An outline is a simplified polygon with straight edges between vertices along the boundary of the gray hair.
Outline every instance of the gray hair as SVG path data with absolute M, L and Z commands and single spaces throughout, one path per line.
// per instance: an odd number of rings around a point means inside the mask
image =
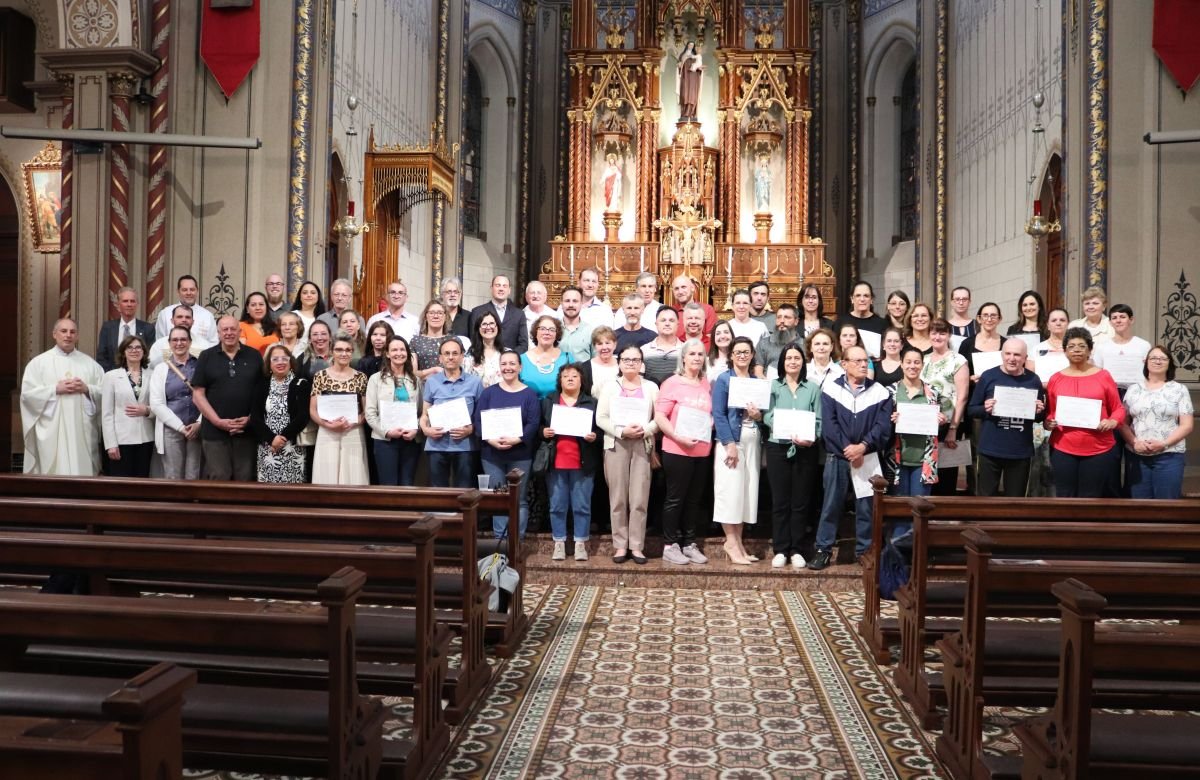
M 442 282 L 441 287 L 441 291 L 443 294 L 448 286 L 452 284 L 458 288 L 461 292 L 462 286 L 462 281 L 457 277 L 447 277 Z
M 635 281 L 635 285 L 639 285 L 644 279 L 648 278 L 655 282 L 656 289 L 658 280 L 656 275 L 652 273 L 648 272 L 642 272 L 636 277 Z
M 329 287 L 331 294 L 335 287 L 342 286 L 348 287 L 353 292 L 353 285 L 349 279 L 343 278 L 337 278 L 331 283 Z
M 641 295 L 635 292 L 630 292 L 623 297 L 622 302 L 623 305 L 629 303 L 635 302 L 640 303 L 644 303 Z
M 703 341 L 697 338 L 690 338 L 683 342 L 678 352 L 675 374 L 679 376 L 683 376 L 685 372 L 684 365 L 684 357 L 690 347 L 698 345 L 707 357 L 707 351 L 704 346 Z

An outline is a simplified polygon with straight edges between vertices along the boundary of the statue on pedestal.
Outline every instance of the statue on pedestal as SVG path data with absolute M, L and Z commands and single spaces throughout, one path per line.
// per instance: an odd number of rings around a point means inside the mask
M 755 208 L 756 213 L 770 213 L 770 191 L 772 178 L 770 169 L 768 155 L 759 155 L 754 175 L 754 186 Z
M 677 82 L 679 101 L 679 121 L 696 121 L 704 69 L 700 46 L 694 41 L 689 41 L 678 55 Z
M 603 176 L 605 211 L 621 211 L 622 182 L 622 174 L 618 162 L 618 156 L 614 153 L 609 153 L 606 158 L 607 164 Z

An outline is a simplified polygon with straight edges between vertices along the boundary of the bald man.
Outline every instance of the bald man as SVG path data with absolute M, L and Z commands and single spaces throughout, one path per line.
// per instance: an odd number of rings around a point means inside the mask
M 256 444 L 249 430 L 249 423 L 255 388 L 262 375 L 262 359 L 258 350 L 240 343 L 239 321 L 230 316 L 222 316 L 217 323 L 219 343 L 201 353 L 193 378 L 193 401 L 202 414 L 201 439 L 204 460 L 202 474 L 205 479 L 251 481 L 255 479 L 256 461 Z
M 977 449 L 979 460 L 977 476 L 977 495 L 984 496 L 1025 497 L 1034 453 L 1033 438 L 1033 423 L 1044 420 L 1046 395 L 1038 375 L 1026 368 L 1028 346 L 1024 340 L 1014 337 L 1003 342 L 1000 366 L 982 372 L 970 399 L 967 411 L 968 415 L 981 420 Z M 1012 388 L 1026 401 L 1030 417 L 998 416 L 995 396 L 998 388 Z M 1001 407 L 998 411 L 1012 411 Z

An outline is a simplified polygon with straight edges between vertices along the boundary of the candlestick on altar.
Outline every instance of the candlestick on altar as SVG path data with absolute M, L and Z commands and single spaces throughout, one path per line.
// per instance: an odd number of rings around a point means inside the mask
M 724 311 L 732 311 L 733 307 L 733 274 L 732 270 L 733 256 L 733 249 L 731 245 L 727 249 L 727 293 Z
M 639 273 L 645 272 L 645 247 L 643 244 L 640 248 L 640 252 Z
M 575 247 L 572 243 L 570 246 L 570 279 L 572 283 L 574 283 L 575 275 Z
M 610 294 L 611 288 L 610 282 L 611 278 L 609 256 L 609 246 L 606 244 L 604 248 L 605 262 L 605 274 L 604 297 L 605 304 L 610 306 L 611 296 Z
M 768 278 L 769 254 L 767 247 L 763 246 L 763 258 L 762 277 L 765 282 Z
M 604 248 L 605 272 L 607 277 L 610 270 L 609 251 L 609 246 L 606 244 Z

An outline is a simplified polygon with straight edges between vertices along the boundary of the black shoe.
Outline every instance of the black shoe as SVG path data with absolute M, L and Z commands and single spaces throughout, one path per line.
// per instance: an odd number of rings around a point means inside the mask
M 818 550 L 807 565 L 808 570 L 819 571 L 825 569 L 830 565 L 833 553 L 829 550 Z
M 622 564 L 629 560 L 629 555 L 626 551 L 621 554 L 612 556 L 612 561 L 616 564 Z
M 647 563 L 647 558 L 641 555 L 634 553 L 630 553 L 630 556 L 634 563 L 639 565 L 643 565 Z

